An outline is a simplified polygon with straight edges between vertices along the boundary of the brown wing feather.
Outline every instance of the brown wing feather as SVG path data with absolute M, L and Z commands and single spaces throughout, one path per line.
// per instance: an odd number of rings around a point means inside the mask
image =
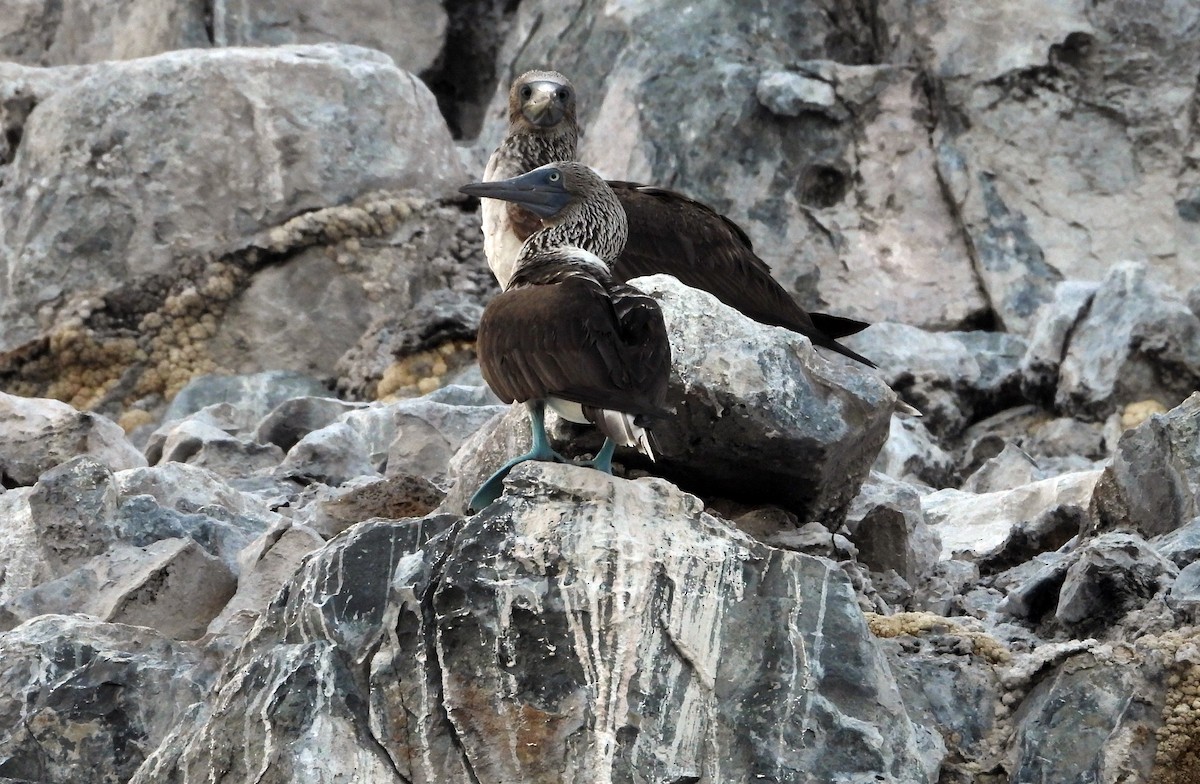
M 512 289 L 496 296 L 485 309 L 478 332 L 477 349 L 483 376 L 496 395 L 512 403 L 554 396 L 591 406 L 642 415 L 663 416 L 670 363 L 670 350 L 665 325 L 656 302 L 623 284 L 606 291 L 602 285 L 584 278 L 571 278 L 565 282 Z
M 609 181 L 628 215 L 629 237 L 624 251 L 615 265 L 614 276 L 620 280 L 656 273 L 670 274 L 689 286 L 707 291 L 725 303 L 760 323 L 784 327 L 807 336 L 814 344 L 828 348 L 872 367 L 873 363 L 839 343 L 815 324 L 813 318 L 772 278 L 769 266 L 754 254 L 750 240 L 740 227 L 708 206 L 673 191 L 621 181 Z M 858 322 L 822 316 L 828 325 L 846 334 L 852 334 Z

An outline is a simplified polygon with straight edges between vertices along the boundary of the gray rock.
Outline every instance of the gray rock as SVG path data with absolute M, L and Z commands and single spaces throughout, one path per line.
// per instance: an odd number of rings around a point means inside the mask
M 837 98 L 833 87 L 830 83 L 798 73 L 785 71 L 772 71 L 761 76 L 756 87 L 756 95 L 760 103 L 776 115 L 787 117 L 796 117 L 805 112 L 819 112 L 842 120 L 834 110 L 837 105 Z M 845 115 L 844 109 L 840 114 Z
M 308 482 L 315 481 L 334 487 L 358 477 L 379 477 L 382 463 L 373 463 L 370 458 L 370 447 L 359 431 L 343 420 L 309 433 L 294 446 L 275 470 L 275 476 Z
M 1122 620 L 1126 614 L 1143 607 L 1150 599 L 1166 590 L 1176 578 L 1179 570 L 1171 562 L 1158 555 L 1139 535 L 1112 531 L 1085 542 L 1072 552 L 1053 558 L 1013 590 L 1000 610 L 1035 623 L 1047 621 L 1079 638 L 1101 634 Z
M 634 279 L 632 283 L 660 302 L 671 340 L 673 355 L 668 403 L 677 409 L 674 416 L 654 425 L 655 462 L 636 464 L 709 498 L 714 496 L 779 505 L 805 522 L 819 521 L 836 530 L 884 441 L 894 402 L 893 393 L 872 374 L 842 357 L 824 358 L 801 335 L 752 322 L 706 293 L 685 287 L 673 278 L 663 275 Z M 447 508 L 461 509 L 481 482 L 529 440 L 524 411 L 516 407 L 463 446 L 455 466 L 457 483 L 447 496 Z M 575 448 L 597 450 L 601 442 L 593 428 L 583 429 Z M 551 435 L 560 441 L 574 435 L 564 427 Z
M 207 469 L 182 463 L 167 463 L 157 466 L 117 472 L 116 477 L 122 500 L 139 496 L 151 496 L 160 507 L 184 514 L 203 514 L 219 520 L 235 520 L 237 527 L 247 530 L 261 531 L 279 521 L 281 516 L 255 495 L 238 490 L 225 480 Z
M 343 401 L 335 398 L 316 396 L 291 398 L 280 403 L 257 424 L 254 435 L 257 442 L 273 444 L 286 452 L 308 433 L 331 424 L 346 412 L 363 407 L 367 404 Z
M 119 540 L 137 547 L 143 547 L 164 539 L 188 538 L 194 541 L 208 553 L 221 559 L 228 569 L 236 575 L 238 571 L 238 554 L 270 524 L 267 520 L 234 513 L 218 505 L 205 505 L 203 513 L 185 513 L 163 506 L 152 495 L 142 494 L 122 498 L 112 524 Z
M 5 728 L 0 741 L 0 775 L 41 782 L 121 782 L 129 779 L 145 757 L 163 741 L 173 723 L 206 694 L 211 675 L 206 672 L 195 649 L 170 641 L 151 629 L 103 623 L 80 616 L 39 616 L 0 637 L 0 725 Z
M 1101 472 L 1096 470 L 1066 474 L 1001 492 L 978 494 L 951 489 L 942 490 L 923 496 L 921 502 L 927 521 L 942 540 L 942 558 L 963 557 L 982 559 L 998 556 L 1014 544 L 1013 539 L 1024 540 L 1030 531 L 1048 530 L 1062 535 L 1065 529 L 1075 533 L 1087 520 L 1087 512 L 1093 489 Z M 1034 540 L 1053 550 L 1066 540 L 1038 535 Z M 1022 547 L 1024 559 L 1032 554 Z
M 875 573 L 893 570 L 910 585 L 916 584 L 938 561 L 941 553 L 941 542 L 926 523 L 918 493 L 909 486 L 878 473 L 873 472 L 851 504 L 846 521 L 850 539 L 858 550 L 858 559 Z
M 906 324 L 878 323 L 844 341 L 879 365 L 881 374 L 903 399 L 924 413 L 923 424 L 939 436 L 957 436 L 968 424 L 1009 406 L 1020 397 L 1019 363 L 1026 350 L 1025 339 L 1013 334 L 993 332 L 929 332 Z
M 915 6 L 894 4 L 880 10 L 897 61 L 914 62 L 938 84 L 932 123 L 940 176 L 979 257 L 991 243 L 1015 283 L 1024 271 L 1035 281 L 1028 302 L 1060 272 L 1065 279 L 1097 280 L 1125 259 L 1152 259 L 1170 285 L 1182 291 L 1195 283 L 1200 232 L 1196 232 L 1195 177 L 1180 174 L 1189 155 L 1178 121 L 1187 114 L 1200 52 L 1191 31 L 1195 19 L 1185 1 L 1144 8 L 1135 3 L 1083 4 L 1070 0 L 1006 2 L 1002 7 L 976 5 L 969 8 L 944 0 Z M 1009 323 L 1002 295 L 989 298 L 1005 324 Z M 980 267 L 1000 266 L 980 257 Z M 982 284 L 990 288 L 988 272 L 981 273 Z
M 912 484 L 919 483 L 937 489 L 949 486 L 954 482 L 955 464 L 954 458 L 942 448 L 920 419 L 895 415 L 891 419 L 888 438 L 872 469 L 898 480 Z
M 113 471 L 147 465 L 145 459 L 127 439 L 119 426 L 103 416 L 77 410 L 56 400 L 24 398 L 0 392 L 0 482 L 5 487 L 33 485 L 43 472 L 78 455 L 90 455 Z
M 227 637 L 232 645 L 237 645 L 285 584 L 292 579 L 306 556 L 323 545 L 324 541 L 318 533 L 303 525 L 282 525 L 267 532 L 242 553 L 236 591 L 209 624 L 208 635 Z
M 1166 781 L 1150 771 L 1155 761 L 1152 743 L 1146 741 L 1162 723 L 1164 667 L 1160 655 L 1151 650 L 1132 652 L 1127 645 L 1098 647 L 1078 653 L 1039 677 L 1025 697 L 1016 704 L 1009 721 L 1016 730 L 1009 753 L 1012 781 L 1082 782 Z
M 209 37 L 206 33 L 204 9 L 198 4 L 181 0 L 78 0 L 59 3 L 46 0 L 15 3 L 0 21 L 0 58 L 30 65 L 63 65 L 145 57 L 169 50 L 210 46 Z
M 106 291 L 153 273 L 172 273 L 180 261 L 178 248 L 195 255 L 278 225 L 300 212 L 346 202 L 373 188 L 413 188 L 430 195 L 447 193 L 464 180 L 451 140 L 429 92 L 414 78 L 396 69 L 385 55 L 354 47 L 316 46 L 177 52 L 95 68 L 86 78 L 43 99 L 30 114 L 22 144 L 0 191 L 11 204 L 1 238 L 10 251 L 5 257 L 0 314 L 7 326 L 0 350 L 22 345 L 38 333 L 36 314 L 40 307 L 63 308 L 63 292 Z M 152 173 L 155 188 L 142 194 L 127 183 Z M 420 144 L 397 144 L 397 139 L 420 139 Z M 47 196 L 50 181 L 58 198 Z M 337 94 L 334 111 L 329 95 Z
M 978 564 L 970 561 L 952 559 L 936 562 L 915 589 L 912 602 L 914 609 L 942 616 L 950 616 L 963 614 L 964 607 L 961 598 L 979 580 L 980 574 Z
M 118 487 L 112 471 L 89 456 L 80 456 L 44 473 L 29 497 L 31 521 L 35 531 L 41 559 L 55 575 L 61 575 L 108 548 L 118 538 L 114 519 L 118 504 Z
M 1164 534 L 1182 526 L 1200 514 L 1200 393 L 1195 393 L 1180 405 L 1163 415 L 1154 415 L 1122 436 L 1112 460 L 1097 483 L 1092 503 L 1095 531 L 1130 527 L 1148 538 Z
M 246 424 L 246 412 L 235 409 L 230 403 L 219 403 L 182 418 L 169 421 L 149 435 L 145 450 L 149 462 L 156 464 L 167 462 L 184 462 L 203 467 L 230 478 L 246 477 L 268 472 L 284 459 L 284 451 L 274 444 L 260 444 L 249 438 L 238 438 L 236 434 L 250 429 Z
M 1196 561 L 1200 560 L 1200 515 L 1186 524 L 1165 534 L 1150 539 L 1151 544 L 1158 553 L 1171 561 L 1181 569 Z
M 420 476 L 438 485 L 445 485 L 449 461 L 465 440 L 506 407 L 479 402 L 486 399 L 474 394 L 466 397 L 462 404 L 443 402 L 431 397 L 402 400 L 392 403 L 378 403 L 348 411 L 330 425 L 307 433 L 289 452 L 277 471 L 278 475 L 314 479 L 330 485 L 338 485 L 357 476 L 384 474 L 389 477 Z M 443 396 L 454 400 L 454 392 Z
M 861 774 L 911 782 L 936 780 L 936 750 L 920 749 L 885 663 L 872 641 L 845 577 L 824 561 L 759 545 L 703 512 L 696 500 L 660 480 L 627 481 L 568 466 L 532 465 L 515 470 L 510 494 L 488 513 L 465 521 L 445 515 L 404 522 L 368 522 L 350 529 L 309 562 L 259 624 L 209 715 L 145 764 L 134 782 L 196 778 L 228 763 L 212 752 L 238 736 L 241 760 L 269 758 L 279 781 L 300 781 L 294 760 L 307 759 L 329 778 L 357 763 L 360 771 L 387 768 L 408 781 L 544 781 L 584 777 L 676 780 L 710 770 L 721 780 L 826 781 Z M 288 709 L 250 722 L 264 689 L 285 699 Z M 537 743 L 538 754 L 512 754 L 513 743 Z M 312 743 L 325 743 L 326 753 L 306 755 Z M 613 620 L 605 630 L 591 621 L 602 616 Z
M 1181 568 L 1169 591 L 1168 600 L 1173 607 L 1180 607 L 1195 611 L 1200 605 L 1200 562 L 1194 561 Z
M 237 428 L 234 432 L 242 432 L 252 428 L 282 404 L 295 398 L 310 396 L 319 398 L 328 395 L 328 389 L 320 380 L 294 371 L 264 371 L 264 372 L 238 376 L 208 375 L 195 377 L 174 396 L 163 417 L 164 424 L 187 417 L 209 407 L 224 403 L 229 405 L 229 425 Z
M 106 621 L 148 627 L 171 639 L 194 640 L 204 633 L 210 622 L 233 596 L 238 582 L 226 566 L 190 539 L 162 539 L 142 548 L 118 544 L 66 574 L 30 589 L 6 604 L 5 609 L 17 619 L 26 620 L 45 614 L 82 613 Z
M 427 516 L 444 500 L 445 494 L 427 479 L 417 476 L 402 475 L 353 483 L 347 486 L 325 489 L 311 508 L 305 507 L 305 522 L 325 538 L 332 538 L 354 524 L 373 518 L 396 519 Z
M 1067 571 L 1055 613 L 1058 622 L 1082 635 L 1117 622 L 1128 611 L 1139 608 L 1154 595 L 1167 588 L 1178 574 L 1177 567 L 1157 554 L 1140 536 L 1119 532 L 1103 534 L 1088 542 L 1074 555 Z
M 1099 286 L 1097 282 L 1070 280 L 1055 285 L 1052 298 L 1039 308 L 1034 319 L 1026 353 L 1021 362 L 1022 390 L 1026 397 L 1049 405 L 1053 403 L 1058 385 L 1060 369 L 1076 327 L 1086 318 Z
M 276 46 L 284 44 L 305 44 L 332 41 L 355 44 L 379 50 L 391 57 L 400 68 L 415 73 L 430 69 L 445 45 L 448 17 L 438 0 L 360 0 L 352 7 L 320 0 L 296 0 L 247 3 L 230 0 L 214 0 L 211 11 L 214 43 L 218 46 Z
M 1125 262 L 1112 268 L 1068 328 L 1062 325 L 1068 319 L 1054 308 L 1048 316 L 1054 324 L 1039 331 L 1039 341 L 1030 344 L 1030 355 L 1024 361 L 1024 384 L 1029 395 L 1046 398 L 1052 393 L 1054 405 L 1062 412 L 1100 420 L 1123 404 L 1154 398 L 1174 406 L 1200 385 L 1200 322 L 1175 291 L 1151 279 L 1146 265 Z
M 1026 485 L 1043 478 L 1039 474 L 1037 462 L 1024 451 L 1013 444 L 1007 443 L 1000 453 L 986 461 L 964 481 L 961 490 L 965 492 L 980 493 L 1000 492 Z

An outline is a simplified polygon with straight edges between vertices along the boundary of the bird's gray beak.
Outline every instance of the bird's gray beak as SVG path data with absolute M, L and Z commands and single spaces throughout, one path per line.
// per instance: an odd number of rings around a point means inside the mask
M 563 188 L 561 183 L 547 183 L 544 171 L 536 170 L 510 179 L 501 181 L 472 183 L 460 188 L 460 192 L 482 198 L 490 198 L 516 203 L 543 218 L 554 217 L 570 203 L 571 195 Z
M 556 96 L 557 85 L 550 83 L 538 83 L 534 85 L 535 93 L 522 105 L 522 114 L 533 125 L 543 128 L 550 128 L 561 122 L 565 115 L 565 106 Z M 548 87 L 538 86 L 548 84 Z

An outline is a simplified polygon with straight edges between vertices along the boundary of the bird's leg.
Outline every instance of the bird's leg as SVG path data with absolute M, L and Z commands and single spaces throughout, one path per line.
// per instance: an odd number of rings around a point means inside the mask
M 608 474 L 612 475 L 612 460 L 615 450 L 615 442 L 610 438 L 606 438 L 604 443 L 599 451 L 592 460 L 582 462 L 580 465 L 585 466 L 589 466 Z
M 545 430 L 544 417 L 545 403 L 539 399 L 525 403 L 529 415 L 532 441 L 531 450 L 527 453 L 510 459 L 482 484 L 478 491 L 473 495 L 469 503 L 469 511 L 479 511 L 497 499 L 503 491 L 503 481 L 514 466 L 529 460 L 568 462 L 551 447 Z

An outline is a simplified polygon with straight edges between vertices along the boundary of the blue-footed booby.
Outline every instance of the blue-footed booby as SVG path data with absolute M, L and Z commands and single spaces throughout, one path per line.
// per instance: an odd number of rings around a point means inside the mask
M 806 336 L 813 343 L 875 368 L 870 361 L 835 340 L 866 328 L 865 322 L 818 313 L 808 314 L 771 275 L 769 266 L 754 253 L 750 239 L 738 225 L 709 206 L 671 190 L 624 181 L 608 181 L 627 216 L 629 236 L 624 250 L 612 263 L 613 276 L 620 281 L 656 273 L 670 274 L 689 286 L 709 292 L 728 305 L 760 323 L 783 327 Z M 579 132 L 574 88 L 564 76 L 554 71 L 529 71 L 515 80 L 510 88 L 507 134 L 490 158 L 484 173 L 484 182 L 512 178 L 556 160 L 572 160 L 576 157 Z M 541 226 L 536 217 L 519 204 L 483 199 L 481 207 L 486 257 L 502 288 L 508 282 L 524 240 Z
M 591 465 L 609 473 L 615 445 L 630 446 L 654 459 L 646 427 L 652 419 L 670 415 L 665 405 L 671 358 L 667 330 L 657 301 L 612 277 L 609 264 L 622 251 L 627 235 L 626 214 L 610 187 L 588 167 L 575 162 L 553 162 L 512 178 L 463 186 L 462 192 L 522 206 L 541 226 L 526 238 L 508 270 L 503 291 L 487 304 L 480 323 L 476 347 L 484 380 L 503 401 L 525 403 L 529 412 L 533 443 L 530 453 L 509 460 L 483 484 L 469 506 L 478 511 L 500 495 L 504 478 L 514 465 L 529 459 L 564 460 L 549 445 L 542 418 L 547 404 L 568 421 L 596 424 L 607 439 Z

